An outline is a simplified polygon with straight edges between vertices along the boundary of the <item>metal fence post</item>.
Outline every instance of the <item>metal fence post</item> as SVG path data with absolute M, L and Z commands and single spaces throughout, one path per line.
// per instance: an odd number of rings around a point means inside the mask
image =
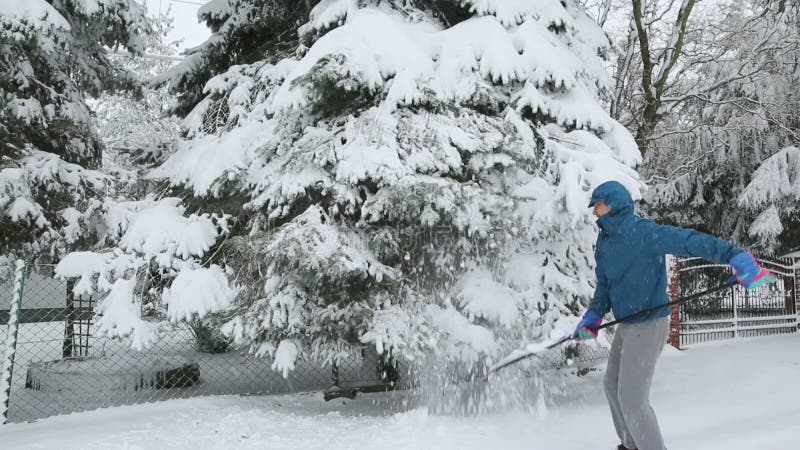
M 7 423 L 14 363 L 19 325 L 19 319 L 24 283 L 26 264 L 21 260 L 17 260 L 16 265 L 12 301 L 10 307 L 5 349 L 5 356 L 3 362 L 2 372 L 0 372 L 0 404 L 2 408 L 2 424 Z
M 794 269 L 793 274 L 793 285 L 794 307 L 794 311 L 796 315 L 800 316 L 800 257 L 795 257 L 793 260 L 793 265 Z M 800 324 L 798 324 L 798 328 L 800 328 Z
M 733 338 L 735 339 L 739 337 L 739 333 L 738 302 L 739 297 L 741 294 L 739 290 L 738 291 L 738 286 L 734 286 L 733 289 L 732 301 L 733 315 Z M 749 299 L 747 290 L 745 288 L 744 292 L 745 298 L 745 302 L 748 303 Z

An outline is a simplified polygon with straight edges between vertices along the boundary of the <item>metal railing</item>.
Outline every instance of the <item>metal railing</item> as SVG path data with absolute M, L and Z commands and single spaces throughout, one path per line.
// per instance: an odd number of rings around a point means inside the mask
M 716 340 L 790 333 L 798 331 L 797 290 L 795 284 L 797 267 L 794 260 L 759 260 L 762 265 L 776 274 L 779 282 L 750 290 L 737 285 L 681 307 L 680 312 L 680 338 L 681 346 Z M 687 294 L 705 289 L 730 275 L 730 266 L 710 264 L 698 258 L 680 260 L 680 285 L 682 294 Z

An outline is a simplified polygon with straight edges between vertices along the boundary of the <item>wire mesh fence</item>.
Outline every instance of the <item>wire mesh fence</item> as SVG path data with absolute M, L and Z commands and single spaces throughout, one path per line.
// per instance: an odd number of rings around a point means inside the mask
M 19 315 L 12 314 L 14 266 L 0 266 L 0 346 L 5 355 L 4 366 L 12 365 L 7 422 L 17 422 L 33 420 L 54 415 L 114 406 L 204 395 L 231 394 L 255 395 L 288 393 L 329 389 L 335 384 L 341 386 L 381 383 L 387 373 L 374 349 L 366 346 L 361 355 L 338 365 L 335 369 L 307 360 L 298 360 L 287 378 L 272 368 L 272 361 L 267 357 L 257 357 L 229 345 L 221 345 L 196 324 L 159 322 L 160 340 L 147 350 L 137 351 L 125 340 L 98 337 L 95 321 L 96 299 L 69 295 L 71 285 L 53 277 L 53 267 L 43 265 L 27 270 Z M 566 346 L 542 356 L 543 368 L 573 367 L 577 363 L 605 358 L 607 351 L 601 346 Z M 401 367 L 394 376 L 399 388 L 414 386 L 413 368 Z M 11 350 L 8 337 L 17 328 L 16 346 Z
M 197 332 L 188 324 L 161 324 L 159 341 L 152 347 L 142 351 L 133 350 L 127 341 L 95 336 L 94 301 L 90 298 L 69 299 L 66 282 L 52 278 L 52 267 L 39 266 L 29 271 L 25 281 L 22 305 L 16 325 L 10 313 L 13 270 L 9 267 L 0 267 L 0 342 L 5 343 L 9 333 L 17 324 L 18 334 L 13 364 L 8 421 L 13 422 L 32 420 L 52 415 L 120 405 L 212 394 L 272 394 L 325 389 L 333 385 L 332 369 L 310 361 L 298 361 L 295 369 L 285 378 L 273 369 L 269 358 L 258 358 L 232 347 L 216 348 L 211 352 L 198 342 Z M 362 357 L 347 361 L 337 368 L 339 384 L 378 381 L 377 355 L 365 348 Z

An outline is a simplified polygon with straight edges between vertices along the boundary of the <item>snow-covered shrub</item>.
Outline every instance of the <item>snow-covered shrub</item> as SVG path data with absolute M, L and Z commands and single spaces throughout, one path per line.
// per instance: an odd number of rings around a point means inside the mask
M 190 320 L 188 324 L 194 340 L 195 347 L 198 351 L 206 353 L 225 353 L 231 349 L 232 340 L 221 332 L 221 327 L 225 318 L 221 317 L 217 314 L 211 314 L 207 318 Z

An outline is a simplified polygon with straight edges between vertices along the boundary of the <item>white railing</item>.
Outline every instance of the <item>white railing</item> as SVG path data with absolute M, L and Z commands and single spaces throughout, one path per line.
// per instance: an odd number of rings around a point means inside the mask
M 726 319 L 706 320 L 686 322 L 687 325 L 701 325 L 728 324 L 731 326 L 715 328 L 705 328 L 695 331 L 682 331 L 681 335 L 694 335 L 729 332 L 733 332 L 734 337 L 738 337 L 744 331 L 751 331 L 769 329 L 776 329 L 797 327 L 798 323 L 798 314 L 784 314 L 786 315 L 759 317 Z M 739 322 L 765 322 L 767 321 L 786 321 L 783 323 L 778 323 L 763 325 L 743 325 Z
M 681 310 L 679 327 L 680 346 L 715 340 L 797 332 L 800 325 L 800 292 L 800 258 L 773 260 L 759 260 L 762 265 L 775 273 L 778 278 L 778 284 L 766 286 L 750 291 L 738 286 L 728 290 L 723 298 L 709 299 L 715 306 L 707 309 L 690 305 Z M 687 258 L 680 261 L 680 278 L 688 276 L 690 281 L 697 274 L 699 280 L 713 278 L 713 274 L 719 275 L 721 270 L 730 266 L 707 263 L 697 258 Z M 699 284 L 688 289 L 698 289 Z M 682 296 L 692 292 L 681 292 Z

